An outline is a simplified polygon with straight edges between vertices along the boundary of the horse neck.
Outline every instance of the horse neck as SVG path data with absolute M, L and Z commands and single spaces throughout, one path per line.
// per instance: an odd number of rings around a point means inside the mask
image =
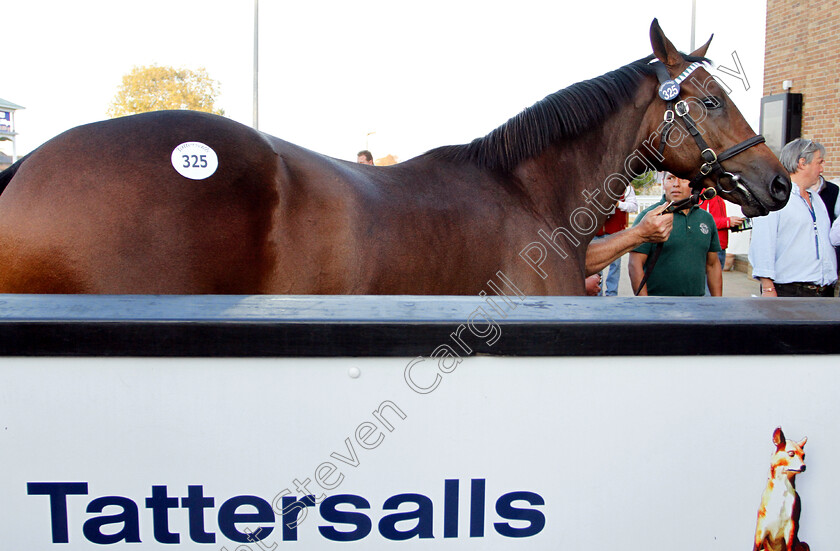
M 624 191 L 623 181 L 629 183 L 629 178 L 619 179 L 615 174 L 625 175 L 625 161 L 642 150 L 642 143 L 645 138 L 643 122 L 647 109 L 639 106 L 639 102 L 630 102 L 610 116 L 598 128 L 593 128 L 574 138 L 553 144 L 539 155 L 520 164 L 514 172 L 525 191 L 548 219 L 557 222 L 567 219 L 577 208 L 592 202 L 588 198 L 597 197 L 600 205 L 612 205 Z M 592 214 L 596 216 L 600 227 L 608 215 L 593 207 Z

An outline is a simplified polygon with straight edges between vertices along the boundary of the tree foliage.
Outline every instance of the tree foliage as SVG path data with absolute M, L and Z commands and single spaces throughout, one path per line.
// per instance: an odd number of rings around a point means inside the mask
M 649 193 L 651 188 L 656 185 L 656 172 L 651 170 L 645 172 L 640 175 L 635 177 L 631 182 L 631 184 L 637 194 L 645 194 Z
M 108 117 L 116 117 L 147 112 L 174 109 L 183 109 L 214 113 L 223 116 L 224 110 L 215 108 L 215 100 L 219 93 L 219 83 L 211 78 L 203 67 L 195 71 L 186 69 L 153 65 L 149 66 L 135 66 L 130 73 L 123 76 L 122 83 L 107 110 Z

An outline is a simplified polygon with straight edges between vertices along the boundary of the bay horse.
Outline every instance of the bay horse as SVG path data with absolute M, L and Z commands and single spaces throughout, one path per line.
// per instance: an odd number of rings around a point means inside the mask
M 205 294 L 475 294 L 500 272 L 526 295 L 583 295 L 588 244 L 633 175 L 653 166 L 690 179 L 703 166 L 699 180 L 724 192 L 751 217 L 783 207 L 790 191 L 789 176 L 703 65 L 710 41 L 690 55 L 679 53 L 654 19 L 650 32 L 653 55 L 547 96 L 484 137 L 465 145 L 445 146 L 391 167 L 373 167 L 332 159 L 221 117 L 188 111 L 154 112 L 84 125 L 54 137 L 0 175 L 0 293 Z M 674 125 L 675 115 L 697 121 L 694 127 Z M 725 170 L 712 156 L 729 149 Z

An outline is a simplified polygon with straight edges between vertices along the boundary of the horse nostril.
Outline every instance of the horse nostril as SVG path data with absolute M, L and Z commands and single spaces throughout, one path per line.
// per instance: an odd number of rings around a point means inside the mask
M 785 202 L 789 196 L 791 188 L 791 183 L 787 177 L 777 174 L 770 186 L 769 192 L 772 198 L 780 202 Z

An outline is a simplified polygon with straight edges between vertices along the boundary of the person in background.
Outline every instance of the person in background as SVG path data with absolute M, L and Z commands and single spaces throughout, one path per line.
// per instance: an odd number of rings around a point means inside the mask
M 596 234 L 594 239 L 600 239 L 607 235 L 612 235 L 621 231 L 627 227 L 628 219 L 628 214 L 638 212 L 638 203 L 633 185 L 628 186 L 621 198 L 617 201 L 612 214 L 609 216 L 604 225 Z M 603 292 L 603 296 L 617 296 L 620 278 L 621 261 L 621 257 L 617 257 L 608 267 Z
M 694 204 L 674 213 L 672 232 L 663 245 L 655 269 L 651 259 L 655 244 L 645 243 L 630 252 L 629 270 L 634 292 L 639 287 L 646 271 L 651 273 L 646 283 L 639 293 L 640 296 L 704 296 L 707 281 L 712 296 L 722 296 L 722 271 L 718 256 L 720 246 L 713 217 Z M 690 182 L 665 171 L 660 177 L 663 187 L 664 195 L 661 201 L 641 213 L 633 225 L 642 224 L 647 216 L 654 216 L 666 201 L 675 202 L 688 198 L 691 194 Z
M 832 226 L 840 217 L 840 199 L 837 198 L 840 193 L 840 188 L 836 183 L 825 180 L 821 174 L 818 182 L 814 187 L 814 191 L 818 192 L 826 207 Z M 838 266 L 840 269 L 840 244 L 832 243 L 835 248 L 835 255 Z M 835 282 L 835 297 L 838 296 L 838 290 L 840 290 L 840 286 Z
M 824 168 L 825 147 L 812 140 L 798 138 L 787 144 L 783 149 L 779 157 L 780 162 L 790 173 L 793 185 L 788 203 L 781 209 L 754 219 L 748 260 L 753 267 L 753 277 L 760 281 L 761 297 L 834 297 L 833 285 L 837 280 L 837 258 L 829 240 L 830 222 L 828 211 L 819 195 L 811 189 L 817 183 Z
M 714 219 L 718 234 L 721 250 L 718 254 L 722 270 L 726 259 L 726 250 L 728 246 L 729 230 L 740 225 L 746 219 L 736 216 L 728 216 L 724 200 L 716 194 L 713 198 L 705 200 L 701 200 L 699 204 L 700 208 L 710 213 Z
M 374 165 L 373 156 L 369 150 L 363 150 L 357 153 L 357 163 L 360 164 Z
M 840 247 L 840 217 L 838 217 L 831 226 L 829 240 L 830 238 L 830 242 L 835 248 Z
M 813 185 L 813 190 L 819 194 L 827 209 L 829 217 L 833 223 L 837 218 L 840 218 L 840 200 L 837 199 L 840 194 L 840 187 L 836 184 L 826 180 L 820 174 L 817 184 Z

